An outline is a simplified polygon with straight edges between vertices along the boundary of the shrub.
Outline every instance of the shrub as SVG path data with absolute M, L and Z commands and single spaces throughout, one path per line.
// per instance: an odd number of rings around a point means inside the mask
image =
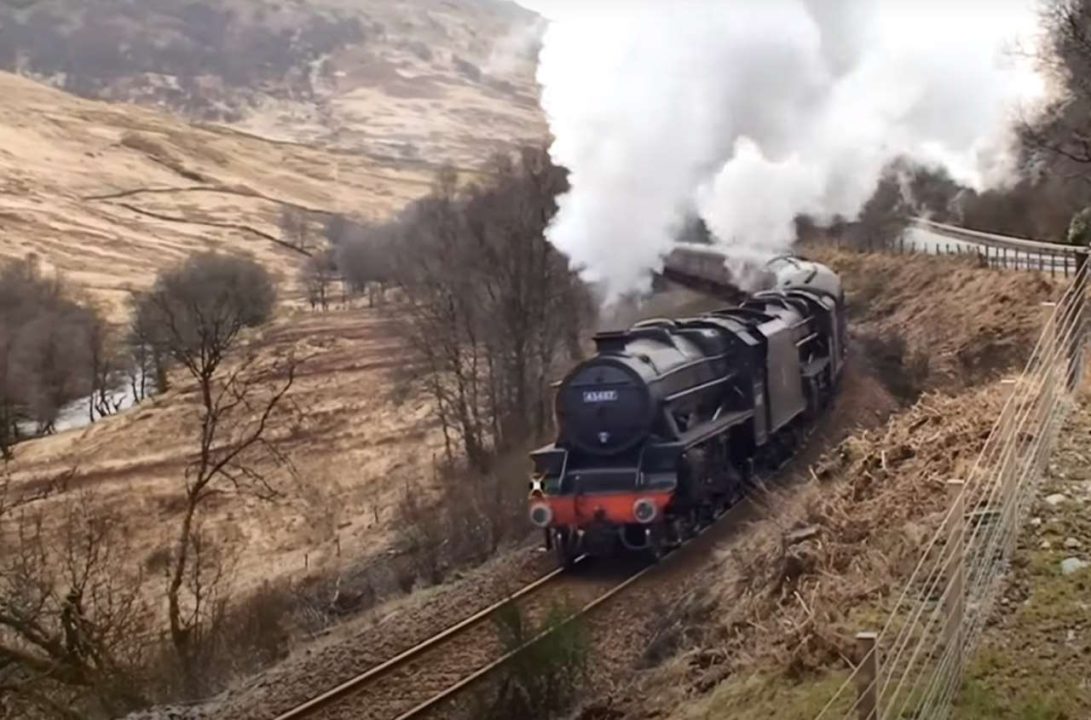
M 509 718 L 548 718 L 559 717 L 570 710 L 587 678 L 588 659 L 591 651 L 590 638 L 586 625 L 581 617 L 574 617 L 576 609 L 565 604 L 554 604 L 541 623 L 536 626 L 530 623 L 516 604 L 509 604 L 498 611 L 496 617 L 497 630 L 506 653 L 516 653 L 505 665 L 497 693 L 491 701 L 477 699 L 481 706 L 478 716 L 486 720 L 503 720 Z

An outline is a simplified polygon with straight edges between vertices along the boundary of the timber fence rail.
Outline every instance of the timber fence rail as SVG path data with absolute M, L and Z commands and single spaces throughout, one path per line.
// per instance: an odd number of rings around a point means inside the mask
M 873 239 L 851 242 L 836 238 L 818 240 L 819 243 L 847 249 L 898 254 L 920 254 L 974 256 L 983 265 L 995 268 L 1027 270 L 1047 272 L 1054 276 L 1073 277 L 1080 263 L 1079 258 L 1087 252 L 1086 248 L 1024 239 L 965 229 L 915 217 L 903 234 L 896 240 L 885 242 Z
M 998 594 L 1023 521 L 1033 501 L 1039 478 L 1074 400 L 1074 392 L 1082 376 L 1088 266 L 1085 254 L 1079 254 L 1073 279 L 1053 308 L 1022 375 L 1010 382 L 1011 392 L 968 476 L 947 481 L 949 507 L 939 527 L 926 544 L 919 561 L 884 624 L 878 631 L 858 634 L 856 665 L 816 719 L 857 718 L 868 720 L 948 718 L 962 683 L 964 665 L 975 649 Z

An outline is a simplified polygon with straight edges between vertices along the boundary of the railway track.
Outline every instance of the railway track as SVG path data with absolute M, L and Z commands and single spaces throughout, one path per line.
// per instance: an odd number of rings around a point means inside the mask
M 384 662 L 360 673 L 337 686 L 277 716 L 273 720 L 416 720 L 441 707 L 472 685 L 485 679 L 523 649 L 547 635 L 544 631 L 515 650 L 505 648 L 498 635 L 495 619 L 501 610 L 514 605 L 519 609 L 525 626 L 537 628 L 550 611 L 559 607 L 573 611 L 566 622 L 587 614 L 638 581 L 664 563 L 614 562 L 608 565 L 582 555 L 571 570 L 556 569 L 497 602 Z M 680 548 L 670 553 L 664 560 L 669 560 L 704 536 L 742 506 L 742 502 L 733 504 Z M 794 454 L 776 467 L 757 475 L 756 487 L 761 487 L 794 460 Z M 800 439 L 803 448 L 813 431 L 810 427 Z
M 408 720 L 423 716 L 498 669 L 519 651 L 506 648 L 500 639 L 495 622 L 498 611 L 517 606 L 527 627 L 537 627 L 550 611 L 559 607 L 572 608 L 574 618 L 589 612 L 633 583 L 656 565 L 617 565 L 607 568 L 588 558 L 581 558 L 571 570 L 555 570 L 509 596 L 398 655 L 277 716 L 275 720 Z M 530 639 L 528 646 L 541 636 Z

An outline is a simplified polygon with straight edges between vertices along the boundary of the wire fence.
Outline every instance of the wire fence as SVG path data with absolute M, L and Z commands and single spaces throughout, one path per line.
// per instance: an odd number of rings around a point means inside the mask
M 963 669 L 978 642 L 998 594 L 1023 521 L 1034 498 L 1036 486 L 1074 399 L 1074 391 L 1083 372 L 1085 301 L 1088 279 L 1087 254 L 1079 254 L 1073 277 L 1049 317 L 1023 373 L 1012 382 L 1012 391 L 968 476 L 948 482 L 949 508 L 939 528 L 927 543 L 919 561 L 880 631 L 858 635 L 857 664 L 816 719 L 859 718 L 871 720 L 948 718 L 962 683 Z

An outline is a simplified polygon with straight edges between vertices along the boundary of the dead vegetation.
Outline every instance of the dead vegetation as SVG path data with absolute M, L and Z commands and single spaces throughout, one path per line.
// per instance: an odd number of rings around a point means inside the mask
M 198 406 L 193 460 L 187 465 L 183 480 L 184 496 L 177 542 L 171 558 L 166 596 L 171 641 L 176 652 L 188 695 L 195 696 L 204 690 L 198 680 L 206 631 L 229 600 L 222 595 L 232 568 L 225 556 L 232 552 L 201 533 L 201 510 L 211 497 L 230 491 L 269 500 L 277 495 L 276 472 L 291 463 L 270 432 L 276 413 L 284 411 L 299 362 L 290 354 L 261 373 L 255 371 L 256 356 L 234 358 L 245 332 L 269 321 L 277 293 L 271 276 L 255 261 L 206 252 L 160 275 L 151 291 L 136 297 L 133 315 L 140 342 L 149 344 L 157 355 L 169 358 L 197 384 Z
M 513 452 L 494 460 L 491 469 L 485 473 L 464 466 L 436 465 L 436 476 L 431 482 L 407 484 L 395 510 L 399 545 L 410 565 L 403 590 L 410 590 L 415 584 L 432 585 L 442 582 L 455 571 L 478 565 L 494 555 L 502 546 L 526 540 L 530 529 L 525 519 L 526 485 L 520 480 L 528 475 L 526 452 Z
M 140 592 L 139 573 L 128 563 L 132 551 L 119 520 L 95 508 L 88 496 L 72 496 L 46 512 L 42 502 L 53 489 L 32 496 L 14 492 L 5 478 L 0 478 L 0 673 L 0 707 L 20 716 L 35 716 L 43 712 L 62 718 L 83 717 L 86 712 L 122 713 L 147 702 L 141 679 L 148 653 L 143 641 L 152 625 L 152 615 Z
M 993 379 L 1006 370 L 1021 368 L 1030 354 L 1049 308 L 1042 305 L 1059 297 L 1065 280 L 1031 272 L 1008 272 L 978 267 L 968 258 L 937 258 L 920 255 L 893 255 L 847 252 L 822 248 L 806 248 L 806 254 L 833 267 L 844 279 L 854 335 L 861 338 L 878 338 L 877 355 L 880 362 L 908 369 L 907 379 L 924 373 L 924 358 L 927 358 L 927 387 L 955 391 Z
M 132 542 L 128 519 L 90 492 L 74 496 L 66 491 L 77 470 L 37 490 L 31 485 L 10 486 L 6 474 L 0 506 L 0 669 L 10 680 L 0 694 L 46 715 L 65 717 L 67 705 L 79 707 L 78 716 L 112 716 L 164 697 L 194 698 L 220 687 L 238 668 L 270 661 L 282 644 L 274 626 L 288 610 L 275 593 L 258 594 L 238 607 L 232 604 L 232 582 L 238 550 L 207 530 L 203 521 L 205 506 L 249 494 L 265 500 L 277 496 L 277 470 L 290 463 L 271 432 L 277 414 L 283 411 L 298 365 L 291 354 L 258 372 L 254 356 L 237 356 L 246 332 L 267 322 L 274 308 L 275 286 L 269 274 L 255 261 L 208 252 L 160 275 L 151 291 L 135 297 L 130 342 L 161 361 L 165 377 L 174 370 L 189 378 L 199 399 L 186 426 L 189 446 L 183 471 L 173 481 L 182 489 L 174 547 L 142 559 Z M 147 570 L 162 572 L 166 583 L 145 582 Z M 247 626 L 261 635 L 249 640 L 232 633 Z M 157 617 L 155 597 L 166 601 L 166 618 Z
M 665 707 L 691 692 L 700 698 L 709 693 L 707 717 L 718 719 L 719 695 L 735 692 L 758 672 L 781 678 L 787 686 L 802 682 L 813 685 L 831 670 L 844 667 L 853 654 L 853 636 L 869 618 L 856 614 L 856 608 L 878 609 L 908 574 L 919 555 L 920 544 L 943 518 L 945 481 L 965 472 L 984 442 L 1007 391 L 1005 386 L 993 385 L 953 397 L 929 393 L 882 428 L 851 437 L 829 452 L 813 468 L 812 480 L 803 488 L 771 493 L 760 500 L 769 515 L 753 525 L 747 537 L 710 568 L 684 603 L 666 616 L 646 659 L 664 663 L 652 676 L 651 695 L 662 691 L 664 698 L 643 708 Z M 740 717 L 763 717 L 768 707 L 750 709 Z
M 26 438 L 54 433 L 61 410 L 70 402 L 86 397 L 89 422 L 118 411 L 108 393 L 130 366 L 127 355 L 121 348 L 114 328 L 110 327 L 96 308 L 76 293 L 63 277 L 44 274 L 37 256 L 29 256 L 21 261 L 0 262 L 0 460 L 11 460 L 14 443 Z
M 593 314 L 589 294 L 563 256 L 546 241 L 543 232 L 556 210 L 556 197 L 568 187 L 565 170 L 553 166 L 544 149 L 525 148 L 517 160 L 502 154 L 492 160 L 488 181 L 460 189 L 452 169 L 439 173 L 432 194 L 407 207 L 398 224 L 393 277 L 406 298 L 405 318 L 401 326 L 427 393 L 432 397 L 444 436 L 448 463 L 463 455 L 478 472 L 489 472 L 493 456 L 545 438 L 554 426 L 549 385 L 567 362 L 579 357 L 581 332 Z
M 891 334 L 887 335 L 861 334 L 859 338 L 863 353 L 867 358 L 875 374 L 894 397 L 904 404 L 913 404 L 926 388 L 929 376 L 929 356 L 920 349 L 910 351 L 902 334 Z

